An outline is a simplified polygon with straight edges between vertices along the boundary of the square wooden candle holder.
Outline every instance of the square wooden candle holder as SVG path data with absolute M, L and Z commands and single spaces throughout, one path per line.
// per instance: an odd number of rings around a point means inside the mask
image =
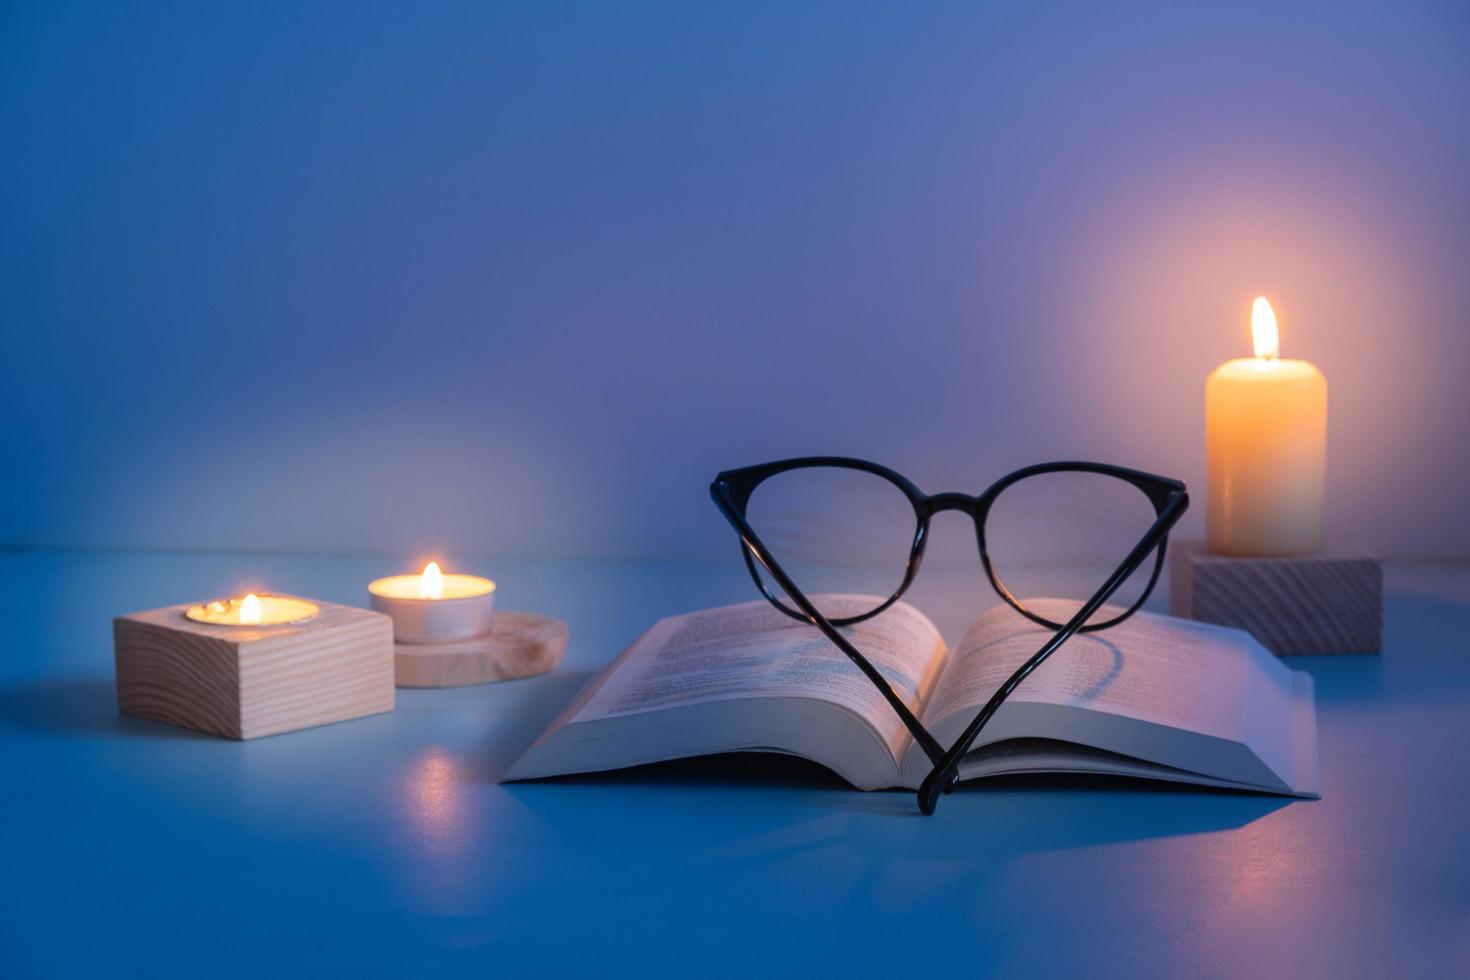
M 303 623 L 259 627 L 202 624 L 185 618 L 189 603 L 118 617 L 113 622 L 118 705 L 121 713 L 230 738 L 248 739 L 342 721 L 394 709 L 394 659 L 393 626 L 389 617 L 371 611 L 321 602 L 317 616 Z
M 1318 554 L 1283 557 L 1235 557 L 1209 553 L 1201 540 L 1170 541 L 1170 614 L 1245 629 L 1276 654 L 1375 653 L 1381 649 L 1382 609 L 1382 571 L 1380 559 L 1348 549 L 1328 550 Z

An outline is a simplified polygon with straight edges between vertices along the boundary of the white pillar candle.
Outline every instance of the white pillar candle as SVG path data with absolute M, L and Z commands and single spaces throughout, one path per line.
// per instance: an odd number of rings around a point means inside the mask
M 1206 443 L 1207 465 L 1206 534 L 1209 550 L 1220 554 L 1261 556 L 1303 554 L 1320 550 L 1324 539 L 1326 452 L 1327 387 L 1325 377 L 1308 361 L 1279 359 L 1277 322 L 1267 299 L 1256 298 L 1251 318 L 1256 357 L 1227 361 L 1209 376 L 1206 387 Z
M 374 580 L 369 586 L 371 609 L 390 615 L 394 623 L 395 642 L 405 644 L 432 644 L 467 639 L 489 633 L 493 626 L 495 582 L 475 575 L 442 573 L 437 563 L 431 561 L 421 574 L 396 575 Z

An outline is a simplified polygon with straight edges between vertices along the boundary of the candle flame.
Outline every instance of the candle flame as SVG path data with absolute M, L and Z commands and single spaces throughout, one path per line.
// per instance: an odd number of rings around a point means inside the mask
M 1266 360 L 1274 360 L 1278 357 L 1279 341 L 1277 321 L 1273 310 L 1268 300 L 1263 296 L 1255 299 L 1252 307 L 1251 322 L 1255 357 Z
M 424 599 L 443 599 L 443 580 L 440 566 L 435 562 L 431 561 L 425 567 L 420 580 L 420 597 Z
M 243 625 L 259 624 L 262 618 L 261 601 L 254 593 L 249 593 L 240 601 L 239 622 Z

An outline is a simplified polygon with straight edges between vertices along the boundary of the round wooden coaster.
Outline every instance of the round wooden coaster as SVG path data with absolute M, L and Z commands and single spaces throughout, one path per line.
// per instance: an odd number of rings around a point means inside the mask
M 492 630 L 489 634 L 467 640 L 440 644 L 395 644 L 395 682 L 397 687 L 457 687 L 531 676 L 551 671 L 563 661 L 568 634 L 567 624 L 561 620 L 537 614 L 502 610 L 495 613 Z

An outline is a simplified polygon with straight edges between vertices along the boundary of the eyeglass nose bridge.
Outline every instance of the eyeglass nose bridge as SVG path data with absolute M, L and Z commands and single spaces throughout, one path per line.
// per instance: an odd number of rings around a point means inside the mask
M 979 513 L 980 499 L 958 492 L 947 492 L 928 497 L 926 501 L 927 517 L 944 511 L 955 510 L 963 511 L 975 518 Z
M 983 541 L 983 534 L 980 529 L 985 507 L 983 499 L 958 492 L 946 492 L 922 498 L 918 503 L 920 520 L 913 544 L 911 557 L 902 588 L 907 589 L 916 575 L 926 551 L 930 521 L 935 514 L 946 511 L 960 511 L 969 515 L 975 523 L 977 535 L 981 538 L 981 562 L 987 561 Z

